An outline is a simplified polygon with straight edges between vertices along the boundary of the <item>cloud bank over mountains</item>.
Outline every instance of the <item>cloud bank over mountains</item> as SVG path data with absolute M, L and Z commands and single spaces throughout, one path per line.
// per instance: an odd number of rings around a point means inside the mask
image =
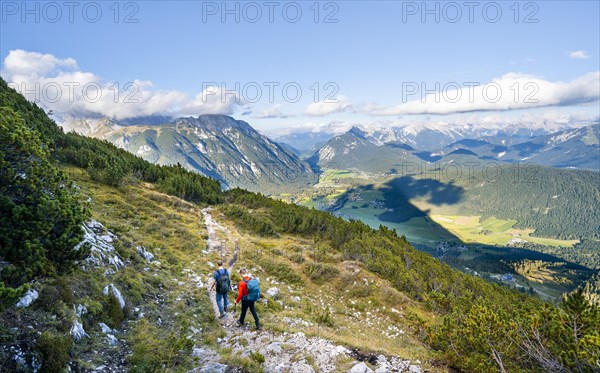
M 569 82 L 552 82 L 535 76 L 515 73 L 508 73 L 487 83 L 481 84 L 474 82 L 456 82 L 436 85 L 435 93 L 429 93 L 435 87 L 413 82 L 403 83 L 402 94 L 404 102 L 396 106 L 386 108 L 378 107 L 367 107 L 366 111 L 373 115 L 405 115 L 436 114 L 440 115 L 484 111 L 502 111 L 520 109 L 528 109 L 540 107 L 580 105 L 596 101 L 600 98 L 600 71 L 586 74 Z
M 566 107 L 573 108 L 574 113 L 578 106 L 589 106 L 600 100 L 600 71 L 591 72 L 567 82 L 553 81 L 531 75 L 516 73 L 507 73 L 488 82 L 474 83 L 438 83 L 433 85 L 416 82 L 401 82 L 397 99 L 399 104 L 386 107 L 378 104 L 357 104 L 358 99 L 339 94 L 333 102 L 322 101 L 308 104 L 291 104 L 284 107 L 280 102 L 264 106 L 259 103 L 246 102 L 239 94 L 220 87 L 209 87 L 192 95 L 180 91 L 159 89 L 150 81 L 136 79 L 129 82 L 113 82 L 92 72 L 84 71 L 72 57 L 60 58 L 51 54 L 20 50 L 11 50 L 3 61 L 0 73 L 5 80 L 31 100 L 36 102 L 46 109 L 69 116 L 82 117 L 109 117 L 117 120 L 154 115 L 171 116 L 196 116 L 201 114 L 254 115 L 255 119 L 270 120 L 293 118 L 297 122 L 308 122 L 296 128 L 323 130 L 323 126 L 347 121 L 348 116 L 359 117 L 362 125 L 402 122 L 406 124 L 424 121 L 419 116 L 440 116 L 439 122 L 452 122 L 444 117 L 460 113 L 481 113 L 477 120 L 484 121 L 495 112 L 522 112 L 525 117 L 530 109 Z M 571 58 L 583 59 L 588 57 L 584 50 L 570 53 Z M 579 114 L 572 114 L 570 120 Z M 346 116 L 341 119 L 335 115 Z
M 237 108 L 244 105 L 243 101 L 234 95 L 221 95 L 219 87 L 208 88 L 192 97 L 182 92 L 156 89 L 151 81 L 134 80 L 127 82 L 112 82 L 90 72 L 82 71 L 73 58 L 60 59 L 52 55 L 20 50 L 14 50 L 9 52 L 3 63 L 1 74 L 4 79 L 28 98 L 53 111 L 78 116 L 94 115 L 122 119 L 142 116 L 159 115 L 182 116 L 205 114 L 233 114 Z

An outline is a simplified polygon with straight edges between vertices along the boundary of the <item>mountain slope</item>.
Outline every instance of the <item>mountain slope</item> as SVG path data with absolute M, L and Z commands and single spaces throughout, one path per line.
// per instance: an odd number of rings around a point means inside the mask
M 305 187 L 313 182 L 314 174 L 309 166 L 283 147 L 273 142 L 252 128 L 248 123 L 220 115 L 202 115 L 196 118 L 190 117 L 177 119 L 169 123 L 157 125 L 127 125 L 119 124 L 107 119 L 96 121 L 84 120 L 65 124 L 65 128 L 72 128 L 85 135 L 106 140 L 153 163 L 164 165 L 180 164 L 186 168 L 221 181 L 225 187 L 243 187 L 251 190 L 269 193 L 289 189 Z
M 600 125 L 590 125 L 585 127 L 557 132 L 547 135 L 535 137 L 524 142 L 519 142 L 508 145 L 500 144 L 492 138 L 474 139 L 463 139 L 447 146 L 441 150 L 439 154 L 448 154 L 457 150 L 466 150 L 474 153 L 481 158 L 500 162 L 519 163 L 532 163 L 550 167 L 587 169 L 600 171 Z
M 371 173 L 398 173 L 407 164 L 415 164 L 422 161 L 412 154 L 411 148 L 402 144 L 394 143 L 383 144 L 372 136 L 358 128 L 354 127 L 346 133 L 336 136 L 323 145 L 315 155 L 309 159 L 310 163 L 324 169 L 350 170 L 356 170 Z
M 300 153 L 305 154 L 312 152 L 333 137 L 333 135 L 329 133 L 325 132 L 307 132 L 305 133 L 292 133 L 284 135 L 274 137 L 274 140 L 279 143 L 284 143 L 298 150 Z

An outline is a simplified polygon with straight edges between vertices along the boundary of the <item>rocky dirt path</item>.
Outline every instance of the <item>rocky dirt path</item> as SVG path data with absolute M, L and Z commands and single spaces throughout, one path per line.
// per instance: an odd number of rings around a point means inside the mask
M 289 333 L 275 333 L 268 330 L 256 331 L 246 327 L 237 327 L 237 321 L 240 311 L 240 305 L 234 313 L 234 306 L 230 303 L 230 312 L 224 317 L 219 320 L 226 333 L 225 337 L 218 340 L 222 347 L 232 349 L 234 354 L 238 354 L 243 357 L 262 355 L 264 359 L 263 367 L 266 373 L 290 373 L 337 372 L 341 371 L 337 364 L 338 358 L 346 357 L 348 361 L 357 356 L 347 348 L 335 344 L 331 341 L 320 337 L 307 337 L 303 332 Z M 221 256 L 224 262 L 228 262 L 229 272 L 233 273 L 239 252 L 239 245 L 236 241 L 234 252 L 230 255 L 227 245 L 223 246 L 218 237 L 218 232 L 229 233 L 227 229 L 216 222 L 211 214 L 212 208 L 204 208 L 202 212 L 208 233 L 207 251 L 221 250 Z M 202 365 L 196 372 L 235 372 L 236 369 L 219 363 L 219 356 L 215 351 L 204 348 L 194 348 L 194 354 L 200 358 Z M 409 361 L 396 358 L 390 358 L 380 355 L 374 363 L 378 366 L 375 372 L 421 372 L 417 365 L 411 365 Z M 349 372 L 366 373 L 373 372 L 366 364 L 356 361 Z M 207 289 L 217 318 L 219 314 L 214 291 L 209 291 L 213 280 L 211 276 L 207 281 Z M 253 323 L 252 315 L 248 313 L 245 321 Z M 260 317 L 260 303 L 257 308 Z

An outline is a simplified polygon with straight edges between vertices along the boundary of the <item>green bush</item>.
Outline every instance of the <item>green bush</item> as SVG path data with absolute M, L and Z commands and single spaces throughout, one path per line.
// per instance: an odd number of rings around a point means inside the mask
M 221 210 L 228 218 L 233 219 L 244 229 L 258 234 L 262 236 L 271 236 L 275 234 L 275 227 L 269 219 L 261 216 L 255 212 L 251 213 L 245 208 L 233 205 L 222 206 Z
M 317 262 L 324 263 L 331 262 L 332 258 L 331 254 L 333 250 L 330 245 L 324 244 L 319 244 L 314 248 L 310 251 L 309 255 L 313 260 Z
M 72 338 L 67 334 L 62 334 L 47 331 L 42 333 L 36 344 L 36 349 L 40 354 L 42 358 L 42 362 L 41 373 L 57 373 L 62 372 L 66 367 L 69 360 L 69 354 L 72 344 Z
M 55 309 L 57 302 L 62 302 L 70 308 L 75 302 L 73 292 L 67 283 L 64 276 L 53 279 L 49 279 L 44 282 L 39 291 L 39 298 L 35 303 L 36 306 L 47 311 L 52 311 Z
M 292 262 L 299 264 L 301 264 L 305 262 L 305 259 L 302 253 L 292 253 L 287 256 Z
M 252 351 L 251 353 L 250 351 L 249 357 L 254 361 L 259 364 L 263 364 L 265 361 L 265 357 L 261 354 L 258 352 Z
M 106 297 L 106 318 L 107 316 L 106 323 L 112 328 L 117 328 L 121 325 L 125 318 L 125 315 L 123 311 L 117 298 L 112 294 Z
M 333 279 L 338 276 L 339 270 L 334 266 L 329 264 L 313 262 L 306 262 L 303 266 L 303 270 L 306 275 L 314 282 L 320 284 Z
M 264 259 L 259 262 L 263 268 L 270 276 L 274 277 L 278 280 L 286 283 L 295 284 L 302 284 L 303 282 L 302 277 L 295 272 L 289 265 L 273 259 Z
M 25 284 L 18 288 L 14 288 L 6 287 L 4 283 L 0 280 L 0 311 L 7 307 L 11 305 L 15 302 L 27 292 L 29 285 Z
M 133 332 L 130 340 L 133 353 L 130 360 L 132 366 L 131 371 L 143 373 L 150 372 L 179 371 L 187 371 L 181 367 L 191 364 L 193 359 L 192 352 L 194 341 L 187 338 L 187 332 L 184 327 L 178 331 L 169 333 L 148 322 L 146 319 L 142 319 L 136 326 Z
M 87 254 L 85 250 L 74 250 L 75 245 L 80 242 L 83 236 L 82 223 L 90 214 L 79 204 L 76 190 L 65 174 L 53 163 L 48 147 L 37 131 L 31 129 L 31 123 L 26 123 L 19 114 L 4 105 L 0 110 L 0 257 L 14 266 L 10 270 L 1 270 L 2 281 L 9 286 L 17 287 L 29 281 L 36 276 L 65 272 L 71 269 L 77 261 Z
M 335 328 L 335 323 L 333 318 L 329 307 L 326 307 L 318 313 L 315 319 L 315 321 L 319 324 L 333 328 L 334 326 Z
M 363 298 L 367 297 L 373 293 L 374 287 L 370 284 L 364 281 L 363 278 L 357 277 L 356 275 L 346 272 L 338 279 L 336 286 L 341 291 L 348 291 L 348 296 L 352 298 Z

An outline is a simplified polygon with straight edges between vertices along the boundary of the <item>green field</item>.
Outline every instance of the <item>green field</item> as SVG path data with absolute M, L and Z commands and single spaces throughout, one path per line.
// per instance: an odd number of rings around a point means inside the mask
M 506 245 L 513 239 L 536 243 L 544 245 L 559 247 L 571 247 L 580 241 L 578 240 L 564 240 L 530 236 L 535 231 L 532 229 L 514 229 L 517 220 L 506 220 L 498 219 L 494 217 L 488 218 L 482 221 L 480 216 L 435 215 L 430 215 L 433 220 L 457 236 L 466 243 L 480 243 L 492 245 Z

